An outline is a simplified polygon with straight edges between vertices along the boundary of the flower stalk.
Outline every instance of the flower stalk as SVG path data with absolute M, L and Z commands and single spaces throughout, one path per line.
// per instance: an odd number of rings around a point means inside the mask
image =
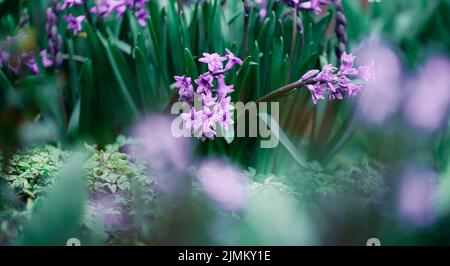
M 342 55 L 346 50 L 347 43 L 348 39 L 346 31 L 347 31 L 347 20 L 344 14 L 344 8 L 342 3 L 340 2 L 336 2 L 336 11 L 337 9 L 336 17 L 336 21 L 335 32 L 338 40 L 338 44 L 335 50 L 335 51 L 337 58 L 341 58 Z

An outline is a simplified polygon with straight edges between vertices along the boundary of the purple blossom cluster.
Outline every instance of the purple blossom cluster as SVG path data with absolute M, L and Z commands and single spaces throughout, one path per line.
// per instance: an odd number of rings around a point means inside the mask
M 21 46 L 16 45 L 15 43 L 21 40 L 24 36 L 22 33 L 14 37 L 8 37 L 2 42 L 0 42 L 0 69 L 7 65 L 10 70 L 17 75 L 19 74 L 22 67 L 23 66 L 30 70 L 35 74 L 39 74 L 39 70 L 35 58 L 33 51 L 26 51 L 22 49 L 17 49 Z
M 114 15 L 118 18 L 122 18 L 128 8 L 135 10 L 134 14 L 138 20 L 139 24 L 144 27 L 147 23 L 148 14 L 145 8 L 145 4 L 150 0 L 100 0 L 96 2 L 96 4 L 91 10 L 92 13 L 97 14 L 104 18 L 108 18 Z
M 323 10 L 320 8 L 324 5 L 335 4 L 339 4 L 341 0 L 280 0 L 278 1 L 284 3 L 289 6 L 297 9 L 308 10 L 314 11 L 315 13 L 319 13 Z
M 205 52 L 199 61 L 208 65 L 208 71 L 198 77 L 195 81 L 197 88 L 195 91 L 191 78 L 184 76 L 175 76 L 176 83 L 176 87 L 179 91 L 179 101 L 189 104 L 190 112 L 181 114 L 181 118 L 184 120 L 186 129 L 202 140 L 213 139 L 217 134 L 218 124 L 222 132 L 227 132 L 230 126 L 234 124 L 234 109 L 229 94 L 234 91 L 234 86 L 225 84 L 225 74 L 231 70 L 236 66 L 242 65 L 243 61 L 234 55 L 230 50 L 226 49 L 226 55 L 222 56 L 216 53 L 210 54 Z M 196 111 L 196 102 L 197 98 L 200 103 Z M 224 61 L 228 61 L 227 62 L 224 68 Z
M 144 28 L 147 24 L 147 20 L 149 16 L 146 10 L 145 5 L 150 0 L 96 0 L 94 5 L 87 11 L 93 14 L 95 14 L 105 19 L 112 17 L 122 19 L 127 9 L 132 9 L 137 19 L 139 24 Z M 82 29 L 82 23 L 86 20 L 86 16 L 79 16 L 75 17 L 71 13 L 64 17 L 68 24 L 67 28 L 73 31 L 74 35 L 77 35 Z M 65 0 L 61 7 L 62 10 L 75 6 L 88 5 L 82 0 Z
M 62 36 L 58 32 L 58 21 L 57 10 L 56 6 L 52 6 L 47 9 L 46 14 L 46 22 L 47 44 L 47 48 L 41 51 L 40 54 L 42 61 L 44 67 L 48 68 L 53 66 L 57 68 L 61 65 L 62 61 L 62 55 L 61 51 L 63 43 Z
M 313 103 L 316 104 L 320 100 L 324 100 L 327 94 L 330 101 L 337 99 L 343 100 L 345 95 L 348 97 L 354 97 L 361 91 L 365 82 L 369 82 L 373 79 L 374 73 L 374 66 L 373 64 L 356 68 L 354 66 L 354 62 L 356 57 L 351 54 L 344 52 L 341 58 L 341 65 L 339 69 L 330 64 L 326 65 L 321 71 L 317 70 L 312 70 L 306 73 L 301 79 L 301 81 L 307 84 L 307 88 L 310 92 L 312 97 Z

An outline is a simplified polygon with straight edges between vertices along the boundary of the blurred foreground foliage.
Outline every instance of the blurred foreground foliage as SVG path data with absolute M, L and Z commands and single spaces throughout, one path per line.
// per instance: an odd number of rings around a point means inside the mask
M 200 186 L 194 185 L 182 203 L 198 211 L 204 208 L 199 217 L 184 217 L 188 224 L 181 226 L 178 238 L 168 235 L 166 222 L 180 216 L 169 207 L 175 203 L 162 194 L 158 192 L 154 177 L 148 174 L 146 164 L 137 160 L 133 160 L 122 150 L 128 145 L 134 145 L 136 141 L 119 137 L 115 143 L 100 149 L 87 145 L 81 151 L 75 152 L 65 151 L 58 147 L 49 145 L 39 146 L 13 156 L 7 172 L 0 178 L 7 181 L 9 189 L 20 198 L 20 206 L 4 206 L 0 213 L 2 243 L 16 243 L 32 245 L 64 245 L 66 240 L 75 235 L 82 239 L 84 244 L 163 244 L 181 242 L 196 243 L 191 239 L 187 239 L 188 231 L 198 223 L 207 224 L 206 228 L 198 229 L 203 231 L 216 220 L 208 215 L 223 217 L 232 224 L 224 229 L 236 232 L 247 228 L 243 234 L 228 238 L 219 234 L 217 239 L 206 236 L 198 243 L 231 243 L 268 244 L 281 236 L 276 236 L 260 239 L 262 232 L 255 234 L 249 232 L 260 230 L 259 224 L 253 224 L 255 219 L 269 210 L 265 209 L 280 195 L 287 197 L 295 209 L 316 206 L 310 210 L 320 210 L 327 201 L 344 197 L 350 197 L 364 206 L 373 205 L 381 206 L 379 183 L 383 182 L 378 168 L 370 166 L 366 160 L 356 163 L 340 157 L 332 168 L 325 169 L 317 165 L 309 169 L 295 168 L 288 175 L 278 177 L 271 174 L 257 174 L 255 169 L 251 168 L 241 173 L 251 180 L 250 191 L 251 198 L 258 197 L 257 205 L 250 204 L 248 209 L 236 212 L 223 209 L 206 199 Z M 277 240 L 280 244 L 303 243 L 299 239 L 289 238 L 286 234 L 286 239 L 281 238 Z M 267 230 L 274 226 L 279 230 L 290 230 L 267 222 Z M 295 226 L 295 222 L 284 216 L 288 226 Z M 304 241 L 313 241 L 314 237 L 309 236 Z

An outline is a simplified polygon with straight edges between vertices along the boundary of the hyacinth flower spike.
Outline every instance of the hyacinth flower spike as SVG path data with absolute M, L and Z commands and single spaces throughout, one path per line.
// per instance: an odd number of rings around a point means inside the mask
M 222 56 L 217 53 L 203 53 L 203 57 L 198 60 L 208 65 L 208 72 L 202 74 L 194 81 L 198 89 L 194 89 L 191 78 L 184 76 L 175 76 L 175 86 L 178 90 L 180 101 L 186 103 L 191 107 L 189 113 L 185 113 L 180 116 L 185 123 L 185 130 L 187 130 L 196 137 L 203 141 L 208 139 L 213 140 L 217 134 L 219 129 L 223 132 L 227 132 L 234 123 L 234 109 L 229 96 L 234 90 L 234 86 L 225 84 L 225 75 L 234 68 L 243 64 L 242 60 L 233 54 L 230 50 L 226 49 L 226 55 Z M 196 111 L 193 99 L 196 95 L 201 103 L 201 107 Z M 227 61 L 225 67 L 224 66 L 224 61 Z
M 312 100 L 314 104 L 317 104 L 319 100 L 324 100 L 327 96 L 330 101 L 336 100 L 341 100 L 347 97 L 355 97 L 364 87 L 364 85 L 372 80 L 374 75 L 374 63 L 357 68 L 354 67 L 354 61 L 356 57 L 345 52 L 341 56 L 342 65 L 338 69 L 330 64 L 325 66 L 321 71 L 317 70 L 308 71 L 301 79 L 296 82 L 289 84 L 262 97 L 258 102 L 271 101 L 280 98 L 294 90 L 300 88 L 307 88 L 311 94 Z

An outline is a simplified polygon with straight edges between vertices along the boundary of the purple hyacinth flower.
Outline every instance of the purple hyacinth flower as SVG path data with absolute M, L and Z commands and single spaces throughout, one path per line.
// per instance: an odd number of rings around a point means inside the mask
M 229 49 L 225 49 L 227 54 L 226 57 L 229 60 L 225 68 L 225 70 L 226 72 L 230 70 L 235 66 L 237 65 L 241 66 L 243 63 L 243 61 L 239 58 L 234 55 Z
M 318 100 L 322 99 L 326 99 L 324 97 L 324 92 L 325 94 L 326 90 L 323 85 L 322 86 L 319 82 L 313 85 L 308 85 L 307 88 L 311 93 L 312 99 L 314 104 L 317 104 Z
M 335 74 L 336 68 L 330 64 L 327 64 L 323 69 L 317 76 L 317 80 L 318 80 L 321 82 L 334 82 L 335 80 Z
M 147 24 L 147 20 L 149 16 L 145 9 L 139 9 L 135 14 L 137 19 L 140 26 L 145 27 Z
M 62 62 L 61 50 L 63 45 L 62 36 L 58 32 L 58 18 L 54 7 L 49 7 L 46 12 L 46 27 L 45 25 L 47 36 L 47 47 L 45 50 L 40 52 L 44 67 L 48 68 L 52 66 L 59 67 Z
M 328 97 L 330 101 L 339 100 L 343 100 L 344 98 L 344 92 L 343 88 L 337 88 L 334 90 L 330 90 Z
M 216 108 L 217 108 L 217 112 L 220 116 L 219 124 L 224 131 L 227 131 L 229 127 L 230 126 L 234 124 L 234 107 L 231 103 L 231 97 L 221 98 L 219 104 Z
M 206 74 L 202 75 L 200 75 L 199 78 L 195 80 L 195 82 L 198 86 L 197 91 L 198 94 L 205 93 L 209 92 L 211 89 L 213 85 L 213 76 Z
M 209 92 L 204 93 L 200 94 L 199 98 L 202 104 L 202 106 L 212 106 L 216 105 L 217 97 L 214 97 L 210 90 Z
M 222 112 L 221 118 L 219 121 L 220 126 L 225 132 L 228 131 L 229 128 L 234 125 L 233 113 L 231 112 Z
M 215 72 L 223 69 L 223 61 L 224 61 L 228 58 L 224 57 L 223 57 L 216 53 L 211 54 L 207 53 L 203 53 L 203 55 L 204 57 L 199 59 L 200 62 L 209 64 L 208 65 L 208 70 L 211 72 Z
M 225 81 L 225 77 L 223 76 L 222 76 L 217 79 L 218 81 L 218 87 L 217 91 L 219 99 L 220 98 L 224 98 L 229 94 L 227 93 L 232 93 L 234 90 L 234 85 L 226 85 Z
M 214 108 L 204 107 L 202 110 L 202 121 L 200 133 L 199 138 L 204 141 L 207 139 L 209 139 L 213 140 L 216 134 L 216 130 L 217 124 L 220 119 L 220 115 L 216 110 L 218 109 Z
M 123 18 L 124 15 L 127 9 L 128 5 L 132 4 L 132 3 L 125 0 L 123 1 L 110 1 L 111 7 L 116 13 L 118 15 L 115 17 L 119 18 Z
M 143 27 L 145 27 L 147 24 L 147 20 L 149 16 L 146 10 L 145 9 L 145 4 L 150 0 L 136 0 L 135 4 L 137 9 L 138 9 L 135 13 L 136 18 L 138 19 L 138 23 Z
M 353 54 L 348 54 L 345 52 L 344 52 L 341 57 L 341 65 L 339 71 L 341 75 L 345 75 L 356 76 L 358 73 L 357 69 L 354 68 L 354 61 L 356 58 L 356 56 L 351 55 Z
M 189 113 L 185 113 L 181 114 L 181 117 L 185 123 L 184 123 L 186 131 L 187 130 L 189 130 L 190 133 L 193 134 L 201 127 L 202 123 L 202 112 L 200 111 L 196 111 L 194 107 L 192 107 Z
M 83 5 L 84 4 L 83 0 L 64 0 L 63 5 L 62 3 L 61 9 L 64 10 L 69 7 L 80 5 Z
M 96 14 L 102 17 L 103 18 L 107 18 L 113 11 L 113 10 L 110 4 L 110 0 L 101 0 L 97 2 L 95 6 L 90 9 L 91 13 Z
M 225 97 L 227 98 L 222 98 L 219 103 L 221 108 L 224 112 L 229 112 L 234 110 L 234 106 L 231 103 L 231 97 Z
M 54 63 L 53 59 L 50 57 L 47 51 L 48 50 L 43 50 L 40 52 L 41 60 L 42 58 L 42 63 L 45 68 L 51 67 Z
M 75 17 L 71 14 L 70 14 L 66 16 L 65 15 L 65 19 L 68 23 L 67 29 L 69 29 L 73 30 L 73 34 L 76 35 L 82 30 L 82 25 L 83 21 L 87 18 L 85 16 L 81 16 Z
M 22 55 L 22 59 L 21 59 L 25 66 L 31 70 L 34 74 L 39 74 L 39 70 L 33 52 L 27 52 Z
M 192 101 L 194 97 L 194 88 L 192 84 L 192 81 L 190 77 L 182 76 L 175 76 L 176 83 L 175 86 L 179 89 L 180 101 L 191 102 L 193 102 Z

